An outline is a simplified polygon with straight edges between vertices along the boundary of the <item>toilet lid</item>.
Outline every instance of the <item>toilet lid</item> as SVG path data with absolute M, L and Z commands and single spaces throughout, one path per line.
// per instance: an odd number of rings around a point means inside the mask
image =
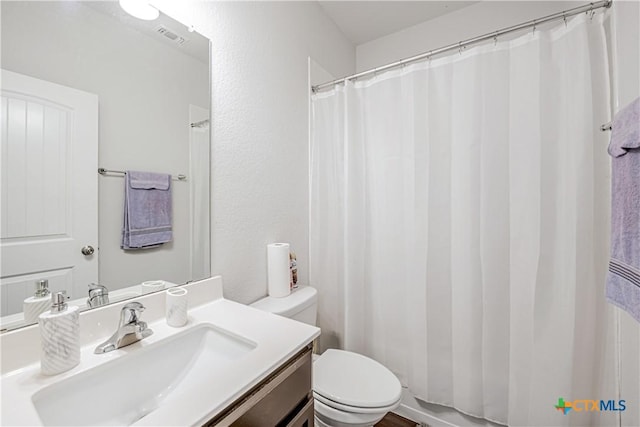
M 324 352 L 313 364 L 313 391 L 325 398 L 344 405 L 366 408 L 386 407 L 395 404 L 401 397 L 401 384 L 395 375 L 381 364 L 369 358 L 359 354 L 346 351 L 330 349 Z

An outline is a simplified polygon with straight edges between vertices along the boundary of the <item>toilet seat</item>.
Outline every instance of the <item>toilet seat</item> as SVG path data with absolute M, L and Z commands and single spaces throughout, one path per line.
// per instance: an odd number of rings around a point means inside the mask
M 315 392 L 313 392 L 315 402 L 319 402 L 334 409 L 344 412 L 356 414 L 370 414 L 385 413 L 391 411 L 397 407 L 400 401 L 400 398 L 392 404 L 384 407 L 358 407 L 347 405 L 337 402 L 331 400 Z
M 361 413 L 344 411 L 334 408 L 330 405 L 326 405 L 319 400 L 314 400 L 314 410 L 316 418 L 316 425 L 337 426 L 372 426 L 382 419 L 388 411 L 380 411 L 372 413 Z M 318 423 L 318 419 L 324 424 Z
M 386 412 L 397 407 L 401 397 L 401 384 L 395 375 L 381 364 L 365 356 L 356 353 L 340 350 L 331 349 L 324 352 L 313 364 L 313 389 L 315 398 L 326 405 L 351 413 L 373 413 Z

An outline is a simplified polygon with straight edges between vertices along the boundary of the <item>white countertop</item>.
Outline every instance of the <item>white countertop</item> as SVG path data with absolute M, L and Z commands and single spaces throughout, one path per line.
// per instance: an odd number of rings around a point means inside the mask
M 163 318 L 148 325 L 155 333 L 146 339 L 119 350 L 99 355 L 92 354 L 95 346 L 108 337 L 83 346 L 81 363 L 70 371 L 51 377 L 41 375 L 39 362 L 2 375 L 1 425 L 42 425 L 30 396 L 48 386 L 127 355 L 135 349 L 153 344 L 197 325 L 210 324 L 253 341 L 257 344 L 255 348 L 220 372 L 202 372 L 203 377 L 212 376 L 200 388 L 190 389 L 188 396 L 173 396 L 169 394 L 162 402 L 159 408 L 137 421 L 134 425 L 151 426 L 169 425 L 174 426 L 201 425 L 219 413 L 234 401 L 272 373 L 277 368 L 321 334 L 318 328 L 288 319 L 224 299 L 219 299 L 189 310 L 189 323 L 181 328 L 171 328 Z M 135 383 L 129 384 L 123 383 L 123 387 L 135 387 Z

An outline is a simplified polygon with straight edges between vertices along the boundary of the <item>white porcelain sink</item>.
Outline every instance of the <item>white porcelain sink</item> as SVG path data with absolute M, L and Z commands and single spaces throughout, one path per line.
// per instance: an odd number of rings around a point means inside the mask
M 191 388 L 200 384 L 212 370 L 222 370 L 256 348 L 255 343 L 208 324 L 202 324 L 147 346 L 138 344 L 122 349 L 130 353 L 110 362 L 103 364 L 40 390 L 32 396 L 32 400 L 43 425 L 130 425 L 153 411 L 168 399 L 172 400 L 188 393 Z

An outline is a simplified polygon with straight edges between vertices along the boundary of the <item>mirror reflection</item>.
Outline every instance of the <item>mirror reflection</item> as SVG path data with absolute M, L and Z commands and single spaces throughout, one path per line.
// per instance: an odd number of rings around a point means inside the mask
M 49 306 L 48 292 L 65 290 L 73 303 L 84 309 L 118 301 L 210 276 L 210 219 L 209 40 L 163 14 L 153 21 L 138 20 L 121 10 L 117 2 L 19 1 L 1 3 L 2 131 L 0 316 L 3 331 L 37 321 L 38 314 Z

